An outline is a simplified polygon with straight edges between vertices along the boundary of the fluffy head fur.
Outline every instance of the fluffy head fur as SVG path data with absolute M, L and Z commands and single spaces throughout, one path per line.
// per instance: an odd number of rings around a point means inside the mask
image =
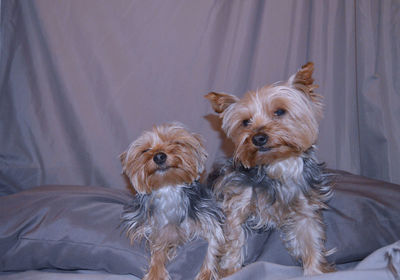
M 314 93 L 314 89 L 318 87 L 314 82 L 312 75 L 314 67 L 311 62 L 304 66 L 286 82 L 265 86 L 259 90 L 247 92 L 241 99 L 229 94 L 212 92 L 204 96 L 211 101 L 213 109 L 222 117 L 222 128 L 235 144 L 235 151 L 234 158 L 235 162 L 239 162 L 248 168 L 260 165 L 269 164 L 302 154 L 316 142 L 318 134 L 318 122 L 322 115 L 322 104 L 320 100 L 320 96 Z
M 199 178 L 204 169 L 204 166 L 207 154 L 202 144 L 200 136 L 189 132 L 180 123 L 173 123 L 153 127 L 152 131 L 146 131 L 136 140 L 129 146 L 128 150 L 120 155 L 124 173 L 129 177 L 133 186 L 138 193 L 148 193 L 167 185 L 190 184 Z M 157 155 L 165 154 L 165 162 L 160 161 L 157 163 L 155 159 Z

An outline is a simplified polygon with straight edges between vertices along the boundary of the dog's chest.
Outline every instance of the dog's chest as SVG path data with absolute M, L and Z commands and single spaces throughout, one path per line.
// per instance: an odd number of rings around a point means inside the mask
M 153 217 L 158 226 L 162 227 L 167 224 L 174 224 L 179 225 L 183 221 L 186 216 L 187 210 L 187 203 L 185 203 L 185 196 L 182 187 L 172 186 L 167 186 L 153 192 L 153 198 L 151 203 L 151 207 L 153 210 Z

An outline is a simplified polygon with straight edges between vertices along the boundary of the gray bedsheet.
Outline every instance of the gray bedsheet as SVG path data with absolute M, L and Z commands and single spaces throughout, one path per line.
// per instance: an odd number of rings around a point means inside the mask
M 286 266 L 265 262 L 256 262 L 247 266 L 232 276 L 225 278 L 227 280 L 241 280 L 245 279 L 258 280 L 284 280 L 288 279 L 295 280 L 315 279 L 324 280 L 341 280 L 345 279 L 358 280 L 396 280 L 400 279 L 399 275 L 400 269 L 400 240 L 393 244 L 379 249 L 367 257 L 357 265 L 354 269 L 350 269 L 311 277 L 303 277 L 301 267 Z M 137 280 L 137 277 L 130 275 L 118 275 L 101 272 L 92 272 L 80 271 L 68 273 L 64 273 L 37 271 L 25 271 L 27 272 L 13 273 L 0 276 L 0 280 L 18 280 L 22 279 L 39 280 L 48 280 L 53 279 L 66 280 Z
M 147 266 L 148 252 L 143 244 L 139 243 L 130 244 L 121 227 L 120 216 L 124 207 L 130 203 L 132 196 L 129 192 L 100 187 L 55 185 L 41 186 L 11 195 L 0 197 L 0 275 L 20 279 L 43 279 L 48 276 L 55 280 L 70 276 L 66 274 L 59 275 L 54 273 L 77 271 L 82 273 L 69 275 L 80 279 L 111 277 L 115 275 L 133 275 L 139 278 L 143 276 Z M 373 252 L 400 239 L 400 186 L 339 171 L 332 171 L 334 175 L 334 196 L 329 202 L 329 209 L 324 212 L 324 220 L 327 230 L 327 249 L 336 248 L 337 252 L 328 257 L 328 261 L 336 264 L 339 269 L 358 275 L 360 266 L 353 271 L 355 266 Z M 231 279 L 282 279 L 301 276 L 299 265 L 288 253 L 281 240 L 279 230 L 248 235 L 245 263 L 249 265 Z M 207 243 L 203 240 L 197 239 L 179 248 L 177 257 L 166 265 L 172 279 L 193 279 L 202 264 Z M 370 261 L 360 267 L 370 269 Z M 381 273 L 375 271 L 378 266 L 373 266 L 374 273 Z M 386 267 L 384 262 L 379 268 Z M 13 274 L 19 271 L 23 274 Z
M 301 268 L 299 267 L 284 266 L 266 262 L 256 262 L 247 266 L 240 271 L 225 279 L 230 280 L 248 279 L 255 280 L 282 280 L 286 279 L 297 280 L 309 279 L 332 280 L 339 280 L 348 279 L 355 280 L 360 279 L 367 280 L 400 279 L 399 275 L 400 269 L 400 241 L 398 241 L 393 244 L 379 249 L 367 257 L 357 265 L 354 269 L 350 269 L 311 277 L 303 277 Z

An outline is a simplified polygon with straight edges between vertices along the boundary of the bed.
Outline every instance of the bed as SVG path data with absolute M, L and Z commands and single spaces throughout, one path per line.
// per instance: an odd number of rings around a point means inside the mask
M 122 228 L 120 217 L 124 206 L 130 202 L 132 194 L 128 191 L 92 186 L 60 185 L 47 185 L 0 197 L 0 279 L 139 279 L 143 277 L 149 255 L 144 244 L 140 243 L 131 245 Z M 329 202 L 329 209 L 323 213 L 327 231 L 326 247 L 330 249 L 335 248 L 336 252 L 327 258 L 336 265 L 338 272 L 313 277 L 317 279 L 396 279 L 400 270 L 400 186 L 340 171 L 334 170 L 334 196 Z M 297 262 L 287 253 L 280 239 L 280 234 L 278 230 L 249 234 L 247 243 L 245 268 L 226 279 L 301 279 L 302 271 Z M 199 270 L 208 244 L 203 240 L 194 240 L 179 249 L 177 257 L 167 266 L 172 279 L 193 279 Z

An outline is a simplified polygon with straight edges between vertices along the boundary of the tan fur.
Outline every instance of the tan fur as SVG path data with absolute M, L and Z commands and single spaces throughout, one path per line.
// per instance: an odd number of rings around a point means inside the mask
M 241 226 L 248 218 L 254 210 L 252 207 L 252 192 L 250 188 L 242 190 L 238 188 L 235 189 L 231 188 L 230 191 L 234 191 L 228 195 L 224 194 L 225 198 L 223 202 L 223 209 L 225 209 L 226 219 L 224 227 L 225 237 L 226 242 L 223 248 L 224 253 L 221 259 L 221 276 L 227 276 L 237 271 L 243 263 L 243 249 L 245 242 L 245 234 Z M 220 190 L 224 192 L 226 190 Z
M 193 134 L 182 128 L 180 124 L 171 124 L 153 127 L 153 131 L 146 131 L 136 140 L 129 146 L 128 150 L 120 155 L 124 173 L 129 177 L 133 185 L 138 193 L 149 193 L 154 190 L 166 185 L 173 185 L 192 182 L 199 178 L 204 169 L 204 164 L 207 154 L 201 142 L 201 136 Z M 169 168 L 168 172 L 157 172 L 159 167 L 153 162 L 153 156 L 161 151 L 168 155 L 166 165 Z
M 222 274 L 228 275 L 240 269 L 243 263 L 243 249 L 245 242 L 245 234 L 242 226 L 250 219 L 255 222 L 252 228 L 275 227 L 280 228 L 284 233 L 284 239 L 289 251 L 297 258 L 302 261 L 305 275 L 316 274 L 331 271 L 332 267 L 325 260 L 326 252 L 323 245 L 325 235 L 320 210 L 326 207 L 322 201 L 327 197 L 312 191 L 310 197 L 304 195 L 299 186 L 306 184 L 303 178 L 303 158 L 306 151 L 315 144 L 318 136 L 318 122 L 322 115 L 321 97 L 313 91 L 317 88 L 312 77 L 314 66 L 311 62 L 305 65 L 285 82 L 265 86 L 259 90 L 247 92 L 241 99 L 229 94 L 212 92 L 205 96 L 222 119 L 222 128 L 235 145 L 233 159 L 235 164 L 248 168 L 262 168 L 269 177 L 280 182 L 280 188 L 276 194 L 276 201 L 271 202 L 263 189 L 244 186 L 229 185 L 223 178 L 218 179 L 213 187 L 216 194 L 220 199 L 226 215 L 225 233 L 226 237 L 225 254 L 221 262 Z M 255 144 L 254 138 L 261 134 L 267 139 L 265 144 Z

